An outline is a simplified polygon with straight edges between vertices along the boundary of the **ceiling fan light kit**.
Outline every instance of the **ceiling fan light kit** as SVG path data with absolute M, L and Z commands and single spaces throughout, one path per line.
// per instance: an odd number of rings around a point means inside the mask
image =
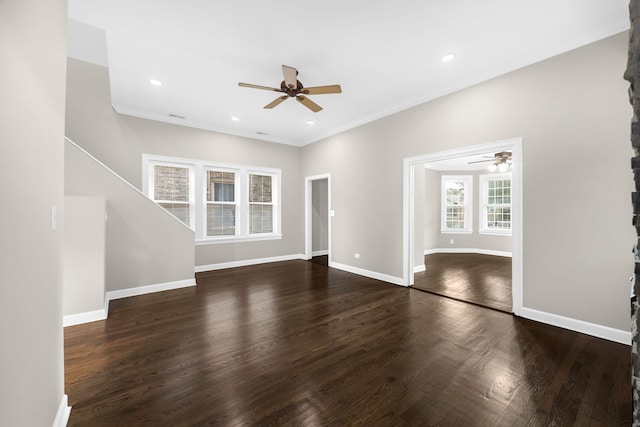
M 486 160 L 482 160 L 470 162 L 467 163 L 470 164 L 488 162 L 493 162 L 488 166 L 489 172 L 496 172 L 494 171 L 504 172 L 508 171 L 512 164 L 511 162 L 512 158 L 512 153 L 508 151 L 504 151 L 493 154 L 494 156 Z
M 238 86 L 284 93 L 285 95 L 279 97 L 262 108 L 267 109 L 272 109 L 284 101 L 288 98 L 294 98 L 300 103 L 315 113 L 321 111 L 323 108 L 304 95 L 334 94 L 342 92 L 340 85 L 334 85 L 320 86 L 305 88 L 301 82 L 297 79 L 298 71 L 294 68 L 282 64 L 282 69 L 284 80 L 280 83 L 280 88 L 276 88 L 239 82 Z

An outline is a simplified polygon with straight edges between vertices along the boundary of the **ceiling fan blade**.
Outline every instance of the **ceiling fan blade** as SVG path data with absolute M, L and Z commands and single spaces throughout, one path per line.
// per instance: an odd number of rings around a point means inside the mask
M 342 91 L 340 85 L 326 85 L 328 86 L 307 87 L 302 89 L 300 93 L 313 95 L 320 94 L 328 94 L 341 93 Z
M 318 112 L 323 109 L 317 104 L 312 101 L 309 98 L 299 95 L 295 97 L 297 98 L 296 99 L 305 106 L 314 112 Z
M 469 162 L 466 164 L 471 164 L 487 162 L 493 162 L 497 160 L 494 158 L 491 159 L 483 160 Z
M 285 83 L 287 87 L 295 89 L 297 86 L 297 71 L 295 68 L 284 65 L 282 65 L 282 69 Z
M 283 96 L 276 98 L 276 99 L 262 108 L 267 109 L 269 109 L 273 108 L 278 105 L 284 101 L 289 97 L 287 96 Z
M 275 88 L 257 85 L 245 83 L 240 82 L 239 84 L 238 82 L 238 86 L 243 87 L 252 88 L 271 91 L 282 92 L 283 91 L 279 88 Z

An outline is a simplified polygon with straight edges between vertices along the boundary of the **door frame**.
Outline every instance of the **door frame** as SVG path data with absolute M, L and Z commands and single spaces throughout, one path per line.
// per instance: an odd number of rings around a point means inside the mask
M 512 200 L 512 308 L 514 315 L 521 315 L 523 306 L 523 182 L 522 137 L 511 139 L 428 154 L 409 157 L 403 159 L 403 282 L 407 287 L 414 284 L 413 266 L 415 245 L 413 233 L 415 227 L 414 223 L 415 195 L 414 171 L 416 166 L 420 166 L 430 162 L 486 153 L 491 151 L 512 150 L 512 185 L 513 189 Z
M 312 235 L 313 231 L 312 224 L 312 213 L 313 201 L 312 197 L 313 181 L 327 180 L 327 228 L 328 264 L 331 265 L 331 221 L 331 177 L 330 173 L 323 174 L 305 177 L 305 251 L 304 256 L 306 260 L 310 260 L 313 256 L 312 243 Z

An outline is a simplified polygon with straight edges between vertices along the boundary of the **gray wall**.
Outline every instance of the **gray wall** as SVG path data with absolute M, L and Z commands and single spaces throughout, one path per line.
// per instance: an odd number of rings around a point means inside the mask
M 62 306 L 62 239 L 64 226 L 63 175 L 64 108 L 65 97 L 66 1 L 2 0 L 0 4 L 0 62 L 3 66 L 0 82 L 0 110 L 2 114 L 0 129 L 0 182 L 4 209 L 0 223 L 0 336 L 2 340 L 0 357 L 0 426 L 42 427 L 52 425 L 64 393 Z M 58 229 L 52 231 L 51 206 L 58 208 Z
M 440 172 L 430 169 L 424 169 L 424 198 L 420 199 L 416 196 L 416 202 L 420 200 L 424 203 L 424 250 L 426 250 L 438 248 L 438 239 L 440 235 L 440 213 L 441 195 Z
M 105 289 L 105 275 L 106 227 L 105 223 L 106 203 L 104 197 L 89 197 L 65 196 L 64 260 L 63 265 L 63 316 L 72 315 L 104 309 Z
M 105 287 L 107 292 L 144 286 L 194 279 L 194 232 L 154 203 L 112 173 L 71 143 L 65 143 L 65 194 L 77 196 L 102 196 L 106 198 L 108 219 L 106 226 L 106 260 Z
M 141 156 L 145 153 L 282 169 L 282 239 L 269 241 L 204 245 L 196 247 L 195 258 L 196 266 L 289 255 L 304 253 L 304 189 L 303 180 L 300 168 L 300 151 L 297 147 L 265 142 L 116 114 L 111 106 L 107 68 L 74 59 L 68 59 L 67 111 L 66 124 L 67 136 L 95 157 L 139 189 L 142 183 Z
M 523 238 L 524 266 L 523 289 L 524 307 L 628 331 L 629 278 L 633 269 L 631 247 L 634 242 L 629 196 L 632 186 L 629 164 L 631 152 L 628 143 L 630 110 L 627 97 L 627 86 L 621 77 L 626 62 L 628 34 L 623 33 L 337 135 L 304 147 L 302 159 L 305 174 L 332 173 L 332 207 L 337 212 L 332 224 L 332 258 L 336 262 L 398 277 L 403 276 L 402 158 L 518 137 L 523 137 Z M 361 259 L 354 259 L 353 252 L 361 253 Z
M 480 226 L 480 176 L 488 173 L 488 171 L 432 171 L 434 174 L 428 174 L 428 180 L 425 184 L 428 189 L 425 189 L 425 201 L 430 207 L 430 212 L 435 213 L 434 217 L 429 218 L 430 227 L 436 227 L 427 230 L 425 226 L 425 233 L 431 236 L 435 235 L 435 239 L 429 239 L 429 246 L 425 243 L 424 250 L 435 249 L 475 249 L 504 252 L 512 252 L 512 236 L 479 234 L 478 230 Z M 441 206 L 442 202 L 441 193 L 441 175 L 471 175 L 473 179 L 473 200 L 472 204 L 473 220 L 473 232 L 469 234 L 441 233 Z M 449 243 L 452 238 L 454 243 Z
M 329 219 L 328 214 L 329 205 L 328 194 L 328 179 L 312 180 L 312 252 L 328 251 L 328 223 Z

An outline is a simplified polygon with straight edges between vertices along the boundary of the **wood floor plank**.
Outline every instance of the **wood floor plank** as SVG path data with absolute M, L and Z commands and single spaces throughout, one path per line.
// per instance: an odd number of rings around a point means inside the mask
M 425 256 L 426 271 L 414 274 L 414 288 L 506 312 L 512 313 L 512 265 L 511 258 L 505 257 L 471 253 L 438 253 Z
M 147 426 L 384 425 L 403 426 L 427 425 L 468 426 L 627 425 L 631 424 L 630 347 L 518 318 L 501 312 L 335 270 L 317 262 L 289 261 L 198 274 L 196 287 L 112 301 L 108 320 L 65 328 L 65 356 L 66 388 L 72 409 L 69 426 Z

